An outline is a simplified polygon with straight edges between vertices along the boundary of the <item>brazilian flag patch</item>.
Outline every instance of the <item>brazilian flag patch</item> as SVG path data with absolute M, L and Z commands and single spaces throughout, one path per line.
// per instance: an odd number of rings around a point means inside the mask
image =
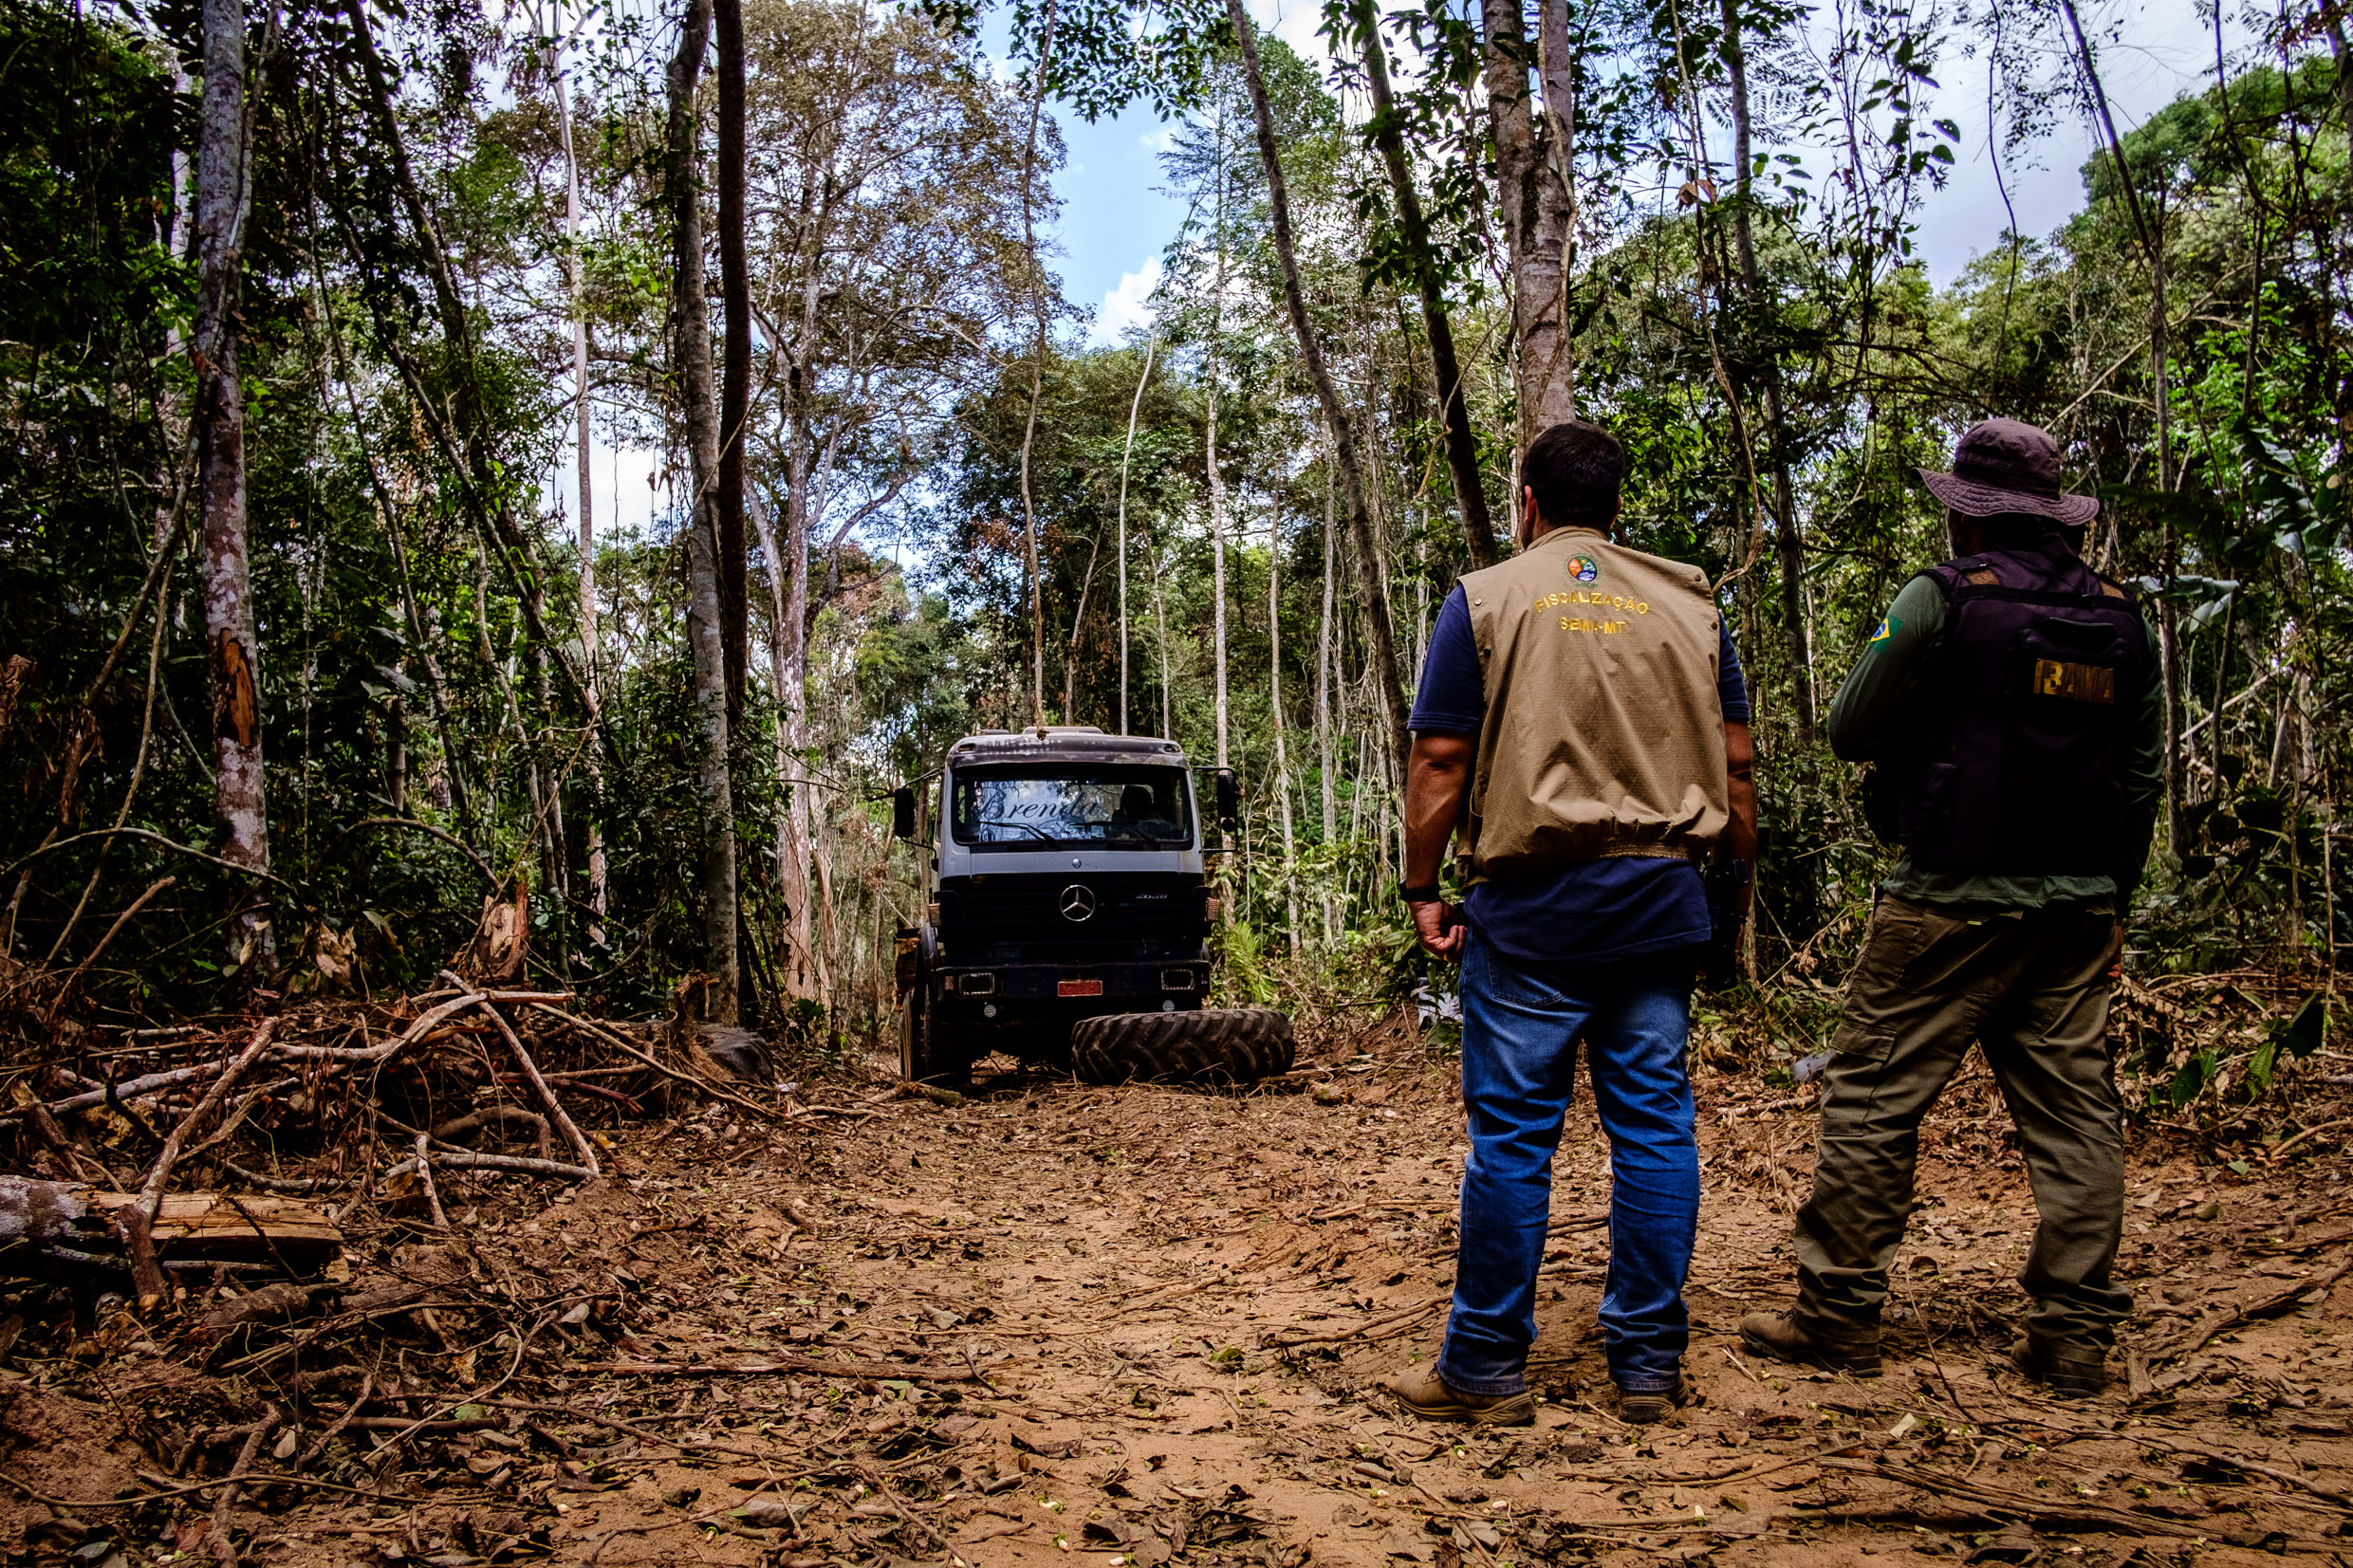
M 1876 647 L 1888 641 L 1899 627 L 1900 623 L 1891 615 L 1883 618 L 1869 641 L 1869 646 Z

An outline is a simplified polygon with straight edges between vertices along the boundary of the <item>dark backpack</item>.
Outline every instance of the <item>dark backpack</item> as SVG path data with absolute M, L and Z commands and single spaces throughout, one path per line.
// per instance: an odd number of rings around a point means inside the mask
M 1939 871 L 2032 876 L 2106 875 L 2119 859 L 2124 814 L 2119 755 L 2128 724 L 2146 690 L 2154 661 L 2138 604 L 2128 591 L 2096 575 L 2068 550 L 1992 550 L 1929 569 L 1944 593 L 1948 615 L 1944 637 L 1916 694 L 1910 724 L 1866 787 L 1866 815 L 1875 830 L 1906 847 L 1915 865 Z

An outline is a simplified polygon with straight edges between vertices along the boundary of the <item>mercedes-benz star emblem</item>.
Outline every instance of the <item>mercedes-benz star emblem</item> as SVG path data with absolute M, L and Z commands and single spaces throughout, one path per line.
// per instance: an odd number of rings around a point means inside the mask
M 1090 918 L 1097 911 L 1097 899 L 1091 889 L 1082 884 L 1072 884 L 1064 889 L 1060 897 L 1060 912 L 1065 919 L 1074 922 L 1083 922 Z

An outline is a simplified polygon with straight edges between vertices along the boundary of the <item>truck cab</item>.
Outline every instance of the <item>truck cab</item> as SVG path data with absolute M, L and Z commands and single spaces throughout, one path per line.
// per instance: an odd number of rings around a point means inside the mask
M 1001 1051 L 1045 1066 L 1068 1064 L 1072 1025 L 1097 1016 L 1198 1009 L 1209 987 L 1209 931 L 1218 912 L 1205 878 L 1211 834 L 1235 816 L 1236 784 L 1225 769 L 1207 773 L 1214 810 L 1204 813 L 1194 771 L 1178 745 L 1165 739 L 1109 735 L 1093 727 L 1051 726 L 972 734 L 954 743 L 929 787 L 902 786 L 894 796 L 894 832 L 927 848 L 925 896 L 918 923 L 899 930 L 898 979 L 902 1003 L 901 1070 L 918 1082 L 961 1083 L 977 1058 Z

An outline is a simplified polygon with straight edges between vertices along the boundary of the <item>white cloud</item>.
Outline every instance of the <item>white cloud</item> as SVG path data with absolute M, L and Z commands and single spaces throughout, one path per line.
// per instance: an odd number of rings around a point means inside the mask
M 1116 343 L 1132 328 L 1144 325 L 1151 318 L 1150 298 L 1162 277 L 1162 265 L 1158 255 L 1148 257 L 1139 270 L 1123 272 L 1118 287 L 1105 291 L 1091 332 L 1092 341 L 1101 343 Z
M 1158 130 L 1141 135 L 1137 138 L 1139 146 L 1157 155 L 1172 152 L 1176 145 L 1176 135 L 1174 126 L 1164 126 Z

